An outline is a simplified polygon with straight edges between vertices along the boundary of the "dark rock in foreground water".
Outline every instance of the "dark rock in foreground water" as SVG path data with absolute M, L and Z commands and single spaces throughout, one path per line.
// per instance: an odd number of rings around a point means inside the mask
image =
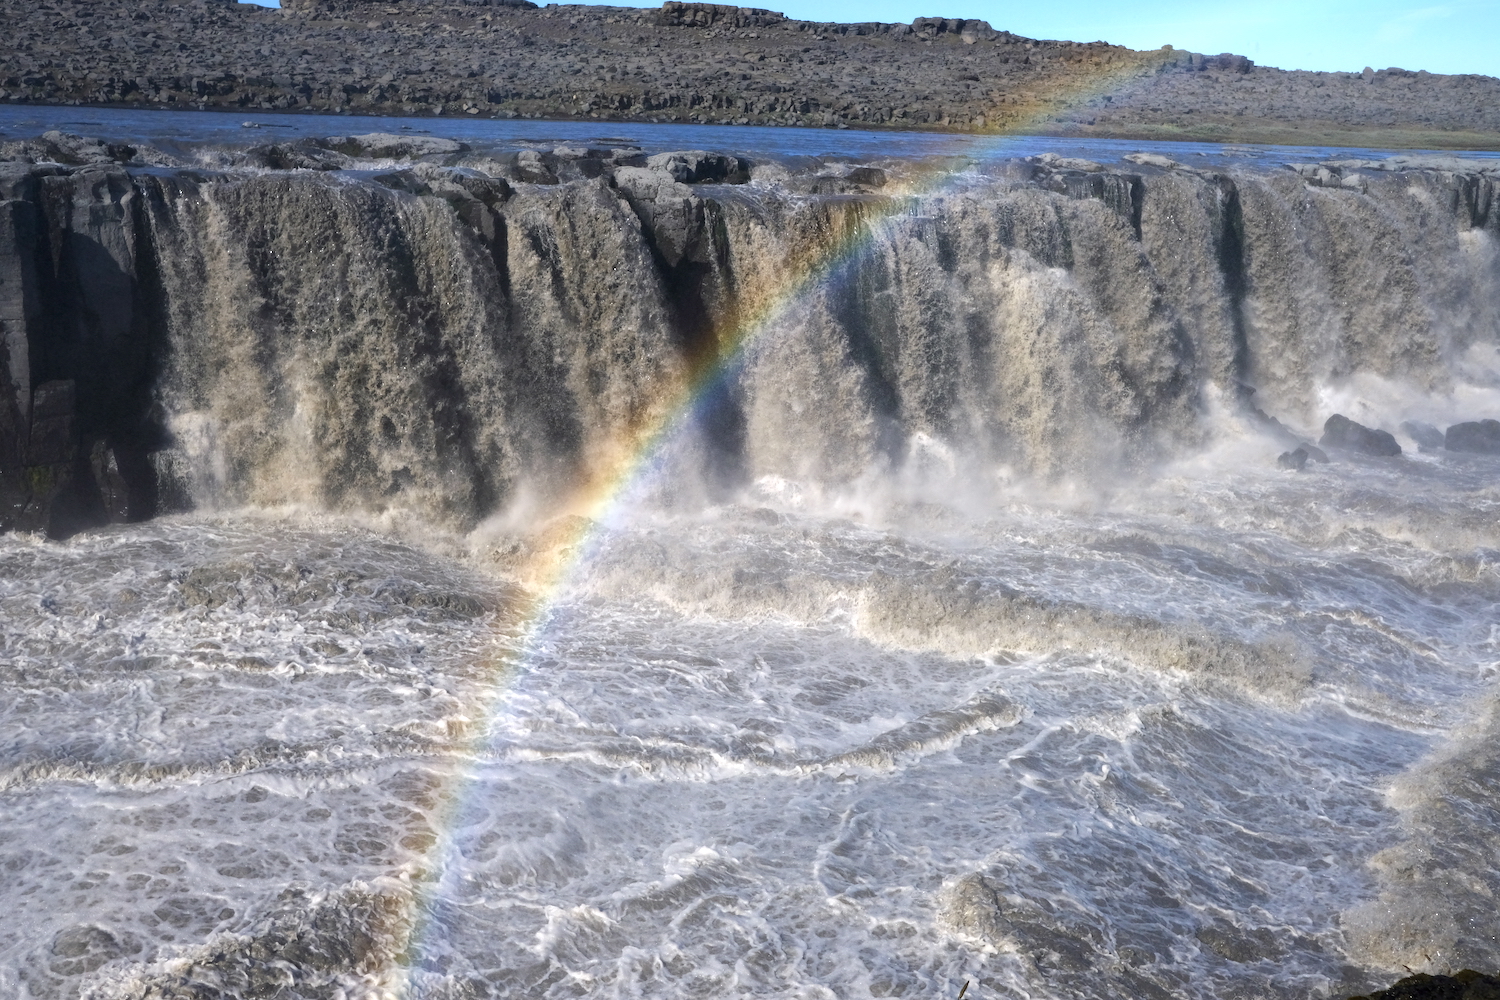
M 1365 427 L 1340 414 L 1335 414 L 1328 419 L 1319 443 L 1324 446 L 1376 456 L 1400 456 L 1402 449 L 1389 432 Z
M 1314 445 L 1305 442 L 1299 445 L 1299 450 L 1305 451 L 1310 459 L 1321 464 L 1328 464 L 1330 460 L 1326 452 Z
M 1277 465 L 1279 469 L 1294 471 L 1301 471 L 1305 466 L 1309 458 L 1309 454 L 1305 448 L 1299 447 L 1293 451 L 1281 453 L 1277 460 Z
M 1463 970 L 1452 976 L 1419 974 L 1402 979 L 1387 989 L 1371 993 L 1368 998 L 1356 997 L 1349 1000 L 1500 1000 L 1500 977 L 1484 975 L 1473 970 Z
M 1429 452 L 1443 449 L 1445 445 L 1444 433 L 1433 425 L 1418 421 L 1406 421 L 1401 424 L 1401 429 L 1416 442 L 1420 451 Z
M 1445 447 L 1451 451 L 1490 454 L 1500 454 L 1500 422 L 1491 418 L 1479 421 L 1459 423 L 1448 428 L 1445 437 Z

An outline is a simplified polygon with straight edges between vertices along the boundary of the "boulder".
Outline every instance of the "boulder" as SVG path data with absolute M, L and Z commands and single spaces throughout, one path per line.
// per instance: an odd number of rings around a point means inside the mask
M 1500 454 L 1500 421 L 1491 419 L 1460 423 L 1449 427 L 1444 436 L 1444 446 L 1450 451 L 1489 454 Z
M 236 165 L 243 164 L 263 167 L 275 170 L 338 170 L 348 168 L 351 160 L 345 155 L 322 147 L 314 142 L 305 140 L 292 143 L 276 143 L 251 147 L 245 151 L 242 157 L 236 157 Z
M 808 194 L 867 194 L 885 186 L 887 179 L 885 171 L 876 167 L 858 166 L 841 173 L 818 174 L 810 176 L 789 176 L 784 182 L 789 189 Z
M 1445 448 L 1445 438 L 1444 433 L 1434 426 L 1423 422 L 1410 420 L 1401 423 L 1401 430 L 1415 441 L 1420 452 L 1430 452 Z
M 554 185 L 558 183 L 558 178 L 552 167 L 551 158 L 535 150 L 521 150 L 515 157 L 514 168 L 516 180 L 528 183 Z
M 71 166 L 84 166 L 134 162 L 142 162 L 138 147 L 122 144 L 111 144 L 99 139 L 53 130 L 45 133 L 39 138 L 0 143 L 0 161 L 31 163 L 54 163 Z M 162 159 L 157 153 L 151 160 Z
M 641 221 L 653 245 L 668 267 L 676 267 L 702 243 L 705 225 L 704 204 L 688 186 L 679 183 L 667 172 L 651 168 L 621 167 L 614 171 L 614 184 Z
M 986 20 L 966 20 L 960 32 L 960 37 L 963 43 L 971 45 L 982 40 L 992 40 L 999 36 L 999 32 L 994 29 Z
M 372 159 L 407 159 L 421 156 L 451 154 L 469 150 L 468 146 L 454 140 L 439 137 L 415 135 L 399 135 L 384 133 L 371 133 L 362 135 L 330 137 L 321 141 L 323 146 L 352 157 Z
M 647 168 L 668 173 L 675 182 L 686 184 L 703 183 L 746 183 L 749 179 L 749 165 L 735 156 L 699 150 L 659 153 L 646 159 Z
M 1240 74 L 1249 74 L 1254 67 L 1254 62 L 1245 56 L 1231 53 L 1221 53 L 1217 55 L 1204 57 L 1202 64 L 1204 69 L 1215 69 Z
M 1302 471 L 1309 458 L 1309 454 L 1305 448 L 1299 447 L 1293 451 L 1285 452 L 1278 456 L 1277 463 L 1278 468 L 1291 471 Z
M 1340 414 L 1335 414 L 1326 421 L 1323 434 L 1318 443 L 1323 446 L 1375 456 L 1399 456 L 1403 452 L 1393 435 L 1386 431 L 1368 428 Z
M 1071 170 L 1089 173 L 1095 173 L 1104 171 L 1104 166 L 1098 162 L 1080 158 L 1064 157 L 1052 152 L 1047 152 L 1032 158 L 1035 163 L 1046 168 L 1057 170 Z M 1165 157 L 1156 157 L 1164 161 Z
M 42 143 L 55 153 L 56 162 L 72 164 L 93 164 L 115 162 L 127 162 L 135 157 L 136 151 L 133 147 L 122 144 L 109 144 L 97 138 L 86 137 L 53 130 L 42 134 Z
M 1138 152 L 1125 155 L 1123 160 L 1137 165 L 1150 166 L 1165 170 L 1176 169 L 1185 169 L 1185 165 L 1160 154 L 1145 152 Z

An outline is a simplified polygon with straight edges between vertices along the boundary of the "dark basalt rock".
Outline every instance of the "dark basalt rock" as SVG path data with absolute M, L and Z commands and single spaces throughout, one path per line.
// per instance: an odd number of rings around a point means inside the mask
M 1368 997 L 1353 997 L 1348 1000 L 1500 1000 L 1500 977 L 1485 975 L 1473 970 L 1463 970 L 1451 976 L 1418 974 L 1402 979 L 1387 989 L 1371 993 Z
M 1340 414 L 1335 414 L 1327 420 L 1319 445 L 1376 456 L 1398 456 L 1402 454 L 1402 449 L 1389 432 L 1365 427 Z
M 1491 418 L 1479 421 L 1459 423 L 1448 428 L 1444 437 L 1445 446 L 1449 451 L 1489 454 L 1500 454 L 1500 422 Z
M 1300 471 L 1305 467 L 1309 457 L 1308 451 L 1302 446 L 1293 451 L 1285 452 L 1278 456 L 1277 465 L 1281 470 Z
M 786 20 L 786 15 L 769 10 L 717 4 L 670 0 L 662 5 L 656 24 L 663 26 L 709 27 L 716 25 L 726 25 L 734 27 L 760 27 Z
M 671 175 L 674 181 L 685 184 L 706 183 L 744 183 L 749 180 L 748 165 L 735 156 L 698 150 L 668 152 L 650 156 L 646 161 L 647 168 L 663 171 Z
M 1445 448 L 1445 438 L 1444 433 L 1432 425 L 1418 421 L 1406 421 L 1401 424 L 1401 430 L 1413 439 L 1421 452 L 1430 452 Z
M 337 170 L 347 168 L 351 162 L 349 157 L 321 146 L 315 140 L 304 140 L 293 143 L 278 143 L 251 147 L 242 155 L 245 163 L 275 170 L 307 169 L 312 170 Z

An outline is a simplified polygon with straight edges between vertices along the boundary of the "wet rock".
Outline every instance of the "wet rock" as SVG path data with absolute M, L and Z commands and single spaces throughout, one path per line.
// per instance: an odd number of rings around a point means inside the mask
M 280 893 L 270 911 L 244 933 L 215 938 L 203 945 L 184 950 L 174 962 L 139 970 L 136 996 L 180 1000 L 206 1000 L 223 997 L 320 997 L 340 995 L 347 976 L 365 976 L 390 965 L 410 934 L 410 903 L 404 887 L 382 879 L 374 884 L 353 883 L 320 897 L 297 887 Z
M 1309 455 L 1305 448 L 1299 447 L 1293 451 L 1285 452 L 1278 456 L 1277 465 L 1279 469 L 1294 471 L 1301 471 L 1308 461 Z
M 1299 445 L 1299 450 L 1305 451 L 1310 459 L 1321 464 L 1328 464 L 1330 460 L 1326 452 L 1314 445 L 1305 442 Z
M 344 169 L 350 166 L 350 158 L 343 154 L 320 146 L 314 141 L 302 141 L 295 143 L 282 143 L 251 147 L 243 156 L 244 162 L 275 170 L 307 169 L 312 170 L 333 170 Z
M 1402 449 L 1389 432 L 1365 427 L 1340 414 L 1335 414 L 1326 421 L 1319 445 L 1376 456 L 1400 456 Z
M 390 189 L 417 196 L 433 194 L 431 188 L 419 177 L 414 172 L 407 170 L 399 170 L 374 175 L 372 179 L 377 183 Z
M 1165 170 L 1185 168 L 1183 164 L 1160 154 L 1145 152 L 1128 153 L 1123 159 L 1134 164 L 1154 167 Z
M 59 932 L 54 938 L 50 949 L 52 957 L 48 967 L 55 974 L 61 976 L 75 976 L 95 971 L 106 963 L 139 950 L 141 945 L 128 935 L 119 936 L 97 925 L 78 925 Z
M 469 146 L 454 140 L 436 137 L 411 135 L 405 136 L 386 133 L 371 133 L 362 135 L 331 137 L 322 141 L 326 148 L 354 157 L 380 159 L 408 159 L 422 156 L 458 153 L 468 150 Z
M 1488 454 L 1500 454 L 1500 422 L 1491 418 L 1479 421 L 1459 423 L 1449 427 L 1444 436 L 1444 444 L 1448 451 Z
M 516 180 L 527 183 L 554 185 L 558 183 L 558 178 L 551 165 L 543 154 L 535 150 L 523 150 L 516 155 L 514 168 Z
M 123 523 L 149 516 L 154 510 L 132 510 L 132 491 L 128 482 L 121 473 L 119 459 L 115 450 L 102 441 L 96 441 L 90 451 L 89 463 L 94 483 L 100 495 L 100 500 L 109 523 Z
M 1466 968 L 1452 976 L 1416 974 L 1400 980 L 1387 989 L 1373 992 L 1366 997 L 1353 997 L 1349 1000 L 1500 1000 L 1500 977 L 1483 974 Z
M 749 179 L 748 165 L 735 156 L 699 150 L 669 152 L 653 155 L 646 159 L 646 166 L 650 169 L 667 172 L 676 182 L 685 184 L 706 183 L 746 183 Z
M 668 266 L 676 267 L 701 243 L 705 226 L 704 205 L 691 188 L 676 181 L 665 171 L 646 168 L 623 167 L 616 170 L 614 177 L 616 186 L 650 235 L 652 244 Z
M 62 164 L 89 164 L 122 163 L 130 161 L 136 154 L 135 148 L 124 144 L 111 144 L 98 139 L 53 130 L 43 133 L 39 146 L 49 154 L 48 158 Z
M 1105 169 L 1103 165 L 1097 162 L 1080 158 L 1063 157 L 1055 153 L 1047 152 L 1034 157 L 1033 161 L 1040 166 L 1055 170 L 1094 173 L 1100 172 Z
M 1248 963 L 1283 957 L 1284 950 L 1275 933 L 1265 927 L 1248 930 L 1234 927 L 1228 924 L 1219 924 L 1200 928 L 1195 934 L 1199 942 L 1216 955 L 1236 963 Z
M 1414 440 L 1421 452 L 1430 452 L 1445 448 L 1445 438 L 1444 433 L 1434 426 L 1420 421 L 1406 421 L 1401 424 L 1401 430 Z
M 882 188 L 887 182 L 886 171 L 873 167 L 856 167 L 842 172 L 799 176 L 788 174 L 779 182 L 788 189 L 802 194 L 831 195 L 866 194 Z M 770 172 L 757 171 L 757 178 L 770 179 Z
M 73 429 L 76 404 L 75 384 L 73 380 L 55 380 L 38 385 L 33 392 L 27 463 L 33 466 L 66 464 L 72 461 L 76 447 Z

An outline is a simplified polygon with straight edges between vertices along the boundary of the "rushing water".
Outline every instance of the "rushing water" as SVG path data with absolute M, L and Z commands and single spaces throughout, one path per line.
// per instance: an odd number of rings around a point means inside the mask
M 544 539 L 559 487 L 671 378 L 681 270 L 598 186 L 517 187 L 500 250 L 455 223 L 447 206 L 350 179 L 139 174 L 136 226 L 148 229 L 166 354 L 155 395 L 178 441 L 165 460 L 199 509 L 55 540 L 0 535 L 0 994 L 25 998 L 286 997 L 955 997 L 1169 997 L 1348 996 L 1410 969 L 1500 967 L 1500 741 L 1500 457 L 1420 450 L 1403 431 L 1399 459 L 1342 454 L 1293 474 L 1274 460 L 1336 409 L 1388 429 L 1500 415 L 1498 220 L 1453 223 L 1437 173 L 1324 190 L 1240 161 L 1230 175 L 1150 174 L 1133 224 L 1102 196 L 976 173 L 872 224 L 873 235 L 767 322 L 721 385 L 603 517 L 562 584 L 536 599 L 516 570 Z M 710 313 L 776 275 L 824 204 L 754 185 L 717 194 L 695 300 Z M 1240 249 L 1226 256 L 1220 175 L 1236 190 Z M 1235 401 L 1237 379 L 1290 427 L 1277 433 Z M 462 402 L 462 446 L 444 442 L 443 399 Z

